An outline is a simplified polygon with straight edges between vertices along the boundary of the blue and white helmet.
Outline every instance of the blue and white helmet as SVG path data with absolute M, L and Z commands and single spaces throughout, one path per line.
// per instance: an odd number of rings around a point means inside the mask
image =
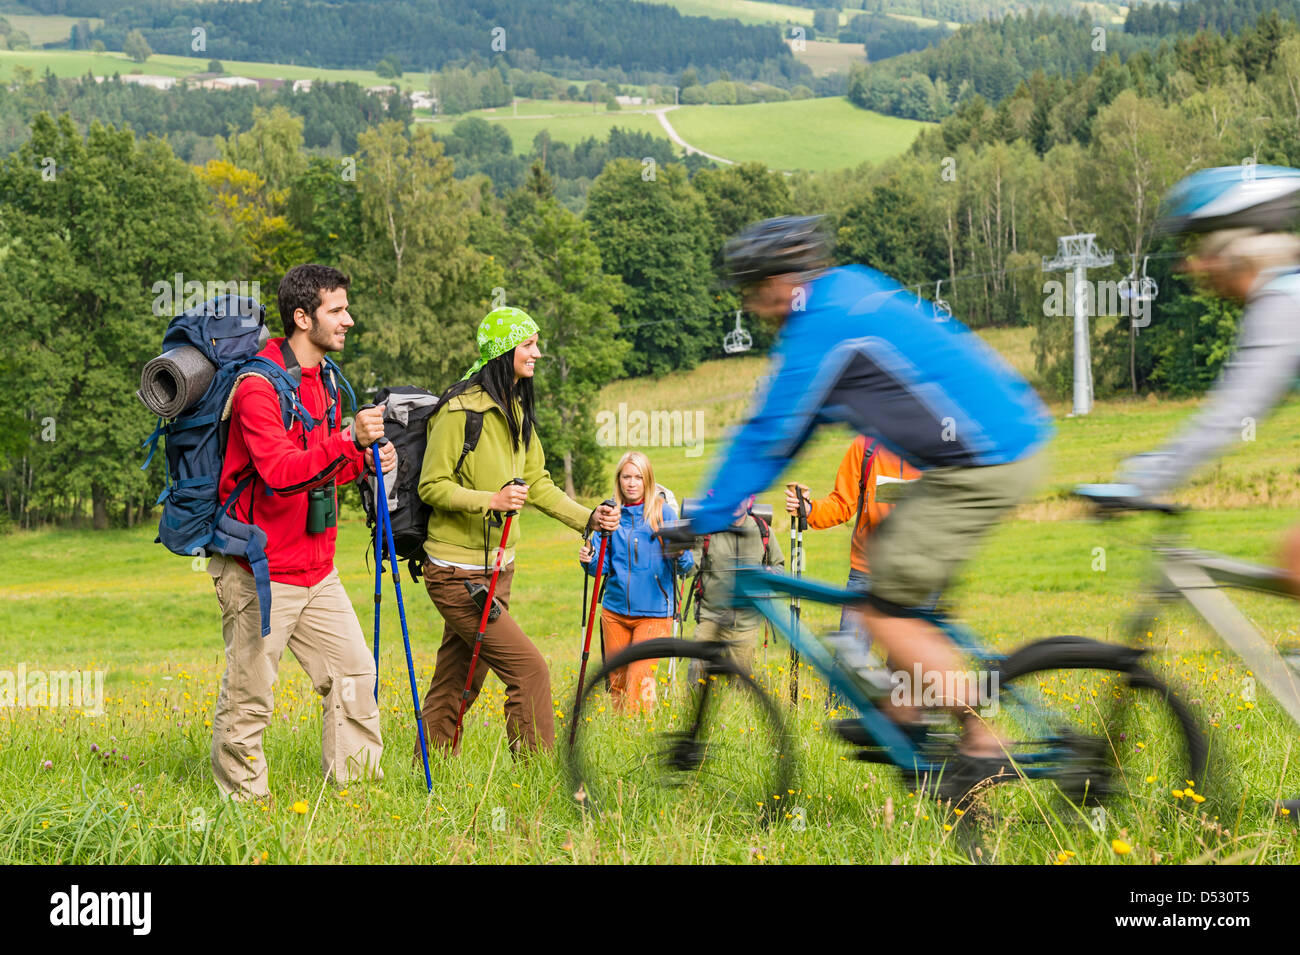
M 1250 228 L 1265 232 L 1286 231 L 1293 226 L 1300 211 L 1300 169 L 1268 165 L 1244 164 L 1204 169 L 1184 178 L 1167 193 L 1156 228 L 1157 234 L 1204 233 L 1223 229 Z

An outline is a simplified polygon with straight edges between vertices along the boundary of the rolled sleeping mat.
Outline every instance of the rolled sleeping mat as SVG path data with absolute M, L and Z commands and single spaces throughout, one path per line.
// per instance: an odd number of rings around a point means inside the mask
M 170 350 L 148 362 L 142 371 L 140 388 L 136 395 L 152 413 L 165 418 L 175 417 L 199 400 L 207 389 L 216 373 L 216 367 L 195 347 L 185 345 Z
M 773 509 L 770 505 L 756 504 L 747 512 L 761 519 L 770 526 L 773 518 Z M 683 503 L 681 516 L 683 520 L 690 520 L 698 511 L 701 502 L 696 499 L 686 499 Z

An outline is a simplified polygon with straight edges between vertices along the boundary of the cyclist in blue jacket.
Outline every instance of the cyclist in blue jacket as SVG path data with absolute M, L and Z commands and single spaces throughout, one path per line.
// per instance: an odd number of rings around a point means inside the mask
M 605 651 L 610 657 L 632 643 L 669 636 L 677 600 L 674 572 L 683 576 L 695 566 L 689 551 L 673 559 L 666 555 L 658 535 L 663 523 L 678 518 L 674 507 L 658 492 L 649 458 L 637 451 L 628 451 L 619 462 L 616 472 L 616 495 L 620 508 L 620 527 L 610 535 L 605 557 L 601 623 Z M 611 697 L 615 708 L 627 712 L 652 711 L 657 699 L 653 660 L 635 662 L 610 676 Z M 590 541 L 584 543 L 579 557 L 588 575 L 595 576 L 600 552 Z
M 1047 411 L 1028 383 L 961 323 L 936 312 L 893 279 L 865 266 L 830 267 L 830 243 L 818 217 L 782 217 L 757 223 L 729 241 L 723 253 L 732 281 L 740 286 L 747 310 L 781 326 L 771 353 L 771 374 L 761 387 L 750 416 L 731 437 L 720 463 L 698 495 L 703 505 L 690 524 L 696 534 L 716 533 L 726 527 L 740 501 L 771 486 L 820 425 L 840 421 L 877 440 L 921 470 L 924 476 L 883 523 L 867 544 L 873 584 L 864 612 L 868 628 L 898 671 L 954 674 L 962 669 L 959 653 L 942 632 L 910 611 L 944 588 L 990 528 L 1029 494 L 1044 469 L 1040 451 L 1052 432 Z M 943 685 L 955 691 L 944 701 L 963 720 L 965 732 L 958 756 L 946 766 L 938 792 L 944 798 L 959 798 L 981 779 L 1011 775 L 1002 741 L 973 712 L 984 703 L 968 699 L 961 680 L 946 677 Z M 902 724 L 916 723 L 921 714 L 914 704 L 889 711 Z

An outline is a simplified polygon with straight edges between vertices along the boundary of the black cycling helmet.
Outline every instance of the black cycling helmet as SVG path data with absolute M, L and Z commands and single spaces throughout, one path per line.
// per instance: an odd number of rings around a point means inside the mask
M 825 229 L 822 216 L 784 216 L 768 219 L 752 224 L 728 241 L 723 248 L 723 257 L 730 285 L 745 286 L 774 275 L 815 271 L 830 265 L 832 242 Z

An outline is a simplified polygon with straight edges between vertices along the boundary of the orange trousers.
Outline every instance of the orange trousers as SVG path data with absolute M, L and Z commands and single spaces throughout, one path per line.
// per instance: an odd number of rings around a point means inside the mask
M 640 660 L 610 674 L 610 688 L 613 707 L 630 715 L 639 712 L 652 713 L 657 700 L 657 686 L 653 660 Z M 671 635 L 672 618 L 644 617 L 631 617 L 602 608 L 601 614 L 606 658 L 610 658 L 631 644 L 657 638 L 665 638 Z

